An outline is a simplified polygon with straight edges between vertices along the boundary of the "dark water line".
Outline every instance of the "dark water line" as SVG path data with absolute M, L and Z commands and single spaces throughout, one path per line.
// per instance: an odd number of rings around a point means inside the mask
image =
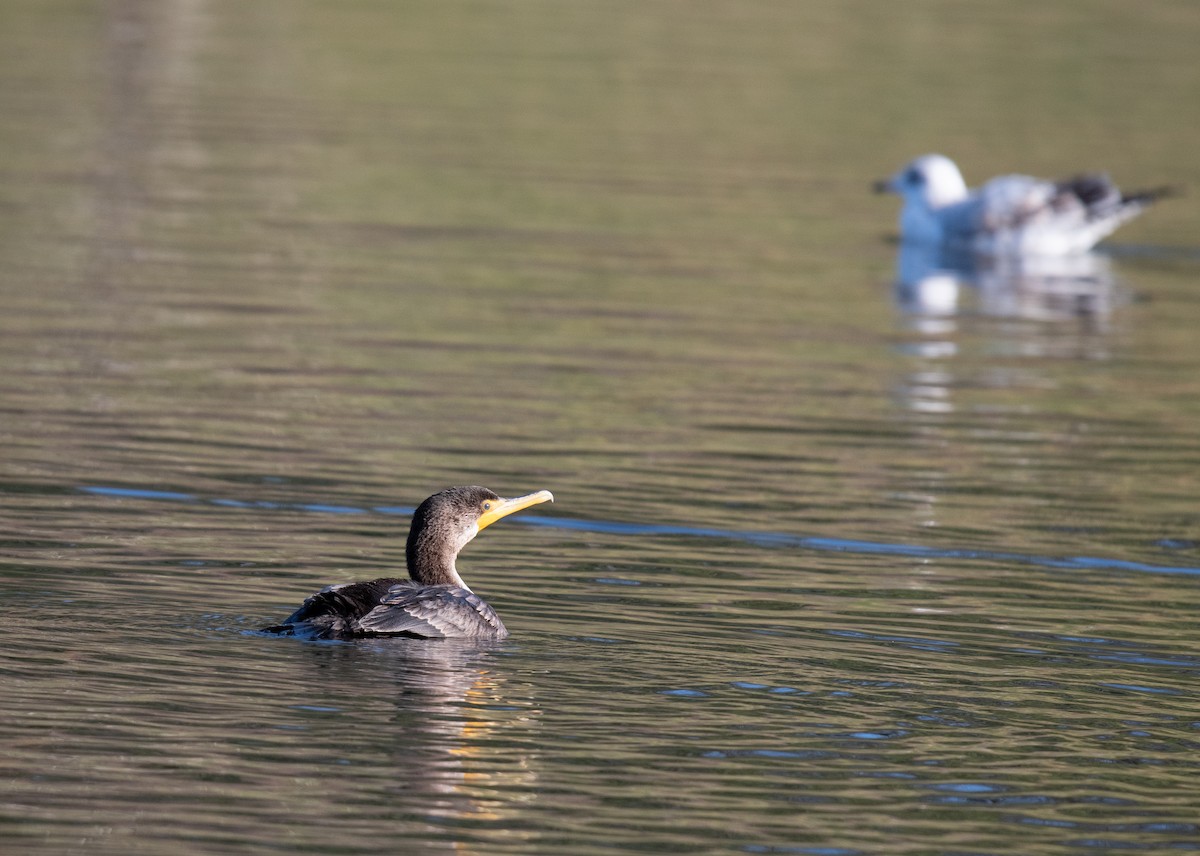
M 768 547 L 790 547 L 820 551 L 891 555 L 909 558 L 1002 561 L 1057 569 L 1129 571 L 1162 574 L 1180 574 L 1200 576 L 1200 567 L 1162 565 L 1089 556 L 1060 557 L 960 548 L 937 548 L 917 545 L 702 527 L 629 523 L 524 515 L 513 519 L 527 525 L 609 534 L 677 536 L 736 540 Z M 81 486 L 78 490 L 90 494 L 120 498 L 209 504 L 226 507 L 275 509 L 327 514 L 362 514 L 373 513 L 402 516 L 411 515 L 415 509 L 410 506 L 377 506 L 369 508 L 315 503 L 287 503 L 225 499 L 205 499 L 188 493 L 105 486 Z

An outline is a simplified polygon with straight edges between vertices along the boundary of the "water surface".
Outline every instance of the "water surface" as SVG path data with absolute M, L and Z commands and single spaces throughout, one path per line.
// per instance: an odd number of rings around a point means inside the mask
M 894 201 L 870 196 L 869 183 L 927 149 L 955 156 L 972 181 L 1015 169 L 1050 175 L 1105 168 L 1124 186 L 1200 185 L 1194 145 L 1200 87 L 1194 53 L 1200 25 L 1187 5 L 780 3 L 320 3 L 118 2 L 103 5 L 11 2 L 0 15 L 0 439 L 0 580 L 10 641 L 0 668 L 0 817 L 9 846 L 26 853 L 601 853 L 1022 854 L 1200 850 L 1197 608 L 1200 379 L 1197 207 L 1186 198 L 1165 203 L 1103 246 L 1097 275 L 997 280 L 975 271 L 922 305 L 898 280 Z M 507 495 L 551 488 L 558 501 L 491 528 L 461 556 L 463 576 L 502 613 L 513 638 L 488 646 L 390 641 L 306 644 L 257 634 L 321 585 L 396 572 L 410 509 L 433 489 L 479 482 Z

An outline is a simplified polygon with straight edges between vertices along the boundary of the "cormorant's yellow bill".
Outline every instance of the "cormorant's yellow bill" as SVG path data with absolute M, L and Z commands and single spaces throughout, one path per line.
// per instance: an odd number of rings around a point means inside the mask
M 542 490 L 526 495 L 509 499 L 485 500 L 482 504 L 482 511 L 477 524 L 479 531 L 500 519 L 530 506 L 549 501 L 553 502 L 554 498 L 551 492 L 547 490 Z

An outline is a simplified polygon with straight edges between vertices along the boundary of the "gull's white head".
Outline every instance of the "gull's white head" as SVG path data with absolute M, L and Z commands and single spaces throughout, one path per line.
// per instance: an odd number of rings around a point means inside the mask
M 891 192 L 903 196 L 906 205 L 916 204 L 934 210 L 959 202 L 967 198 L 968 190 L 959 169 L 950 159 L 939 154 L 928 154 L 915 159 L 889 179 L 876 183 L 876 189 L 881 192 Z

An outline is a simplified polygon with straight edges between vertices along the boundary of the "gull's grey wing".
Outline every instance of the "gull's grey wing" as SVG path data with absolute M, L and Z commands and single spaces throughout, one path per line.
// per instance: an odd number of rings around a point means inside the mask
M 1083 251 L 1144 208 L 1146 203 L 1126 205 L 1118 189 L 1103 175 L 1087 175 L 1056 183 L 1021 175 L 1009 175 L 992 179 L 961 203 L 941 209 L 938 213 L 945 237 L 952 242 L 968 243 L 986 251 L 1009 250 L 1059 253 Z
M 377 606 L 358 622 L 365 633 L 380 635 L 408 635 L 429 638 L 502 638 L 508 635 L 506 628 L 490 605 L 477 595 L 467 589 L 451 586 L 414 587 L 410 584 L 400 584 L 392 587 Z
M 1088 172 L 1055 183 L 1026 176 L 1015 175 L 1000 177 L 988 182 L 979 192 L 980 228 L 994 230 L 1020 228 L 1036 221 L 1056 224 L 1060 228 L 1085 228 L 1087 224 L 1116 219 L 1118 223 L 1128 219 L 1163 193 L 1162 189 L 1125 197 L 1107 175 Z
M 1075 197 L 1063 193 L 1054 183 L 1023 175 L 1009 175 L 992 179 L 980 188 L 975 196 L 974 226 L 976 230 L 986 232 L 999 232 L 1018 229 L 1047 214 L 1052 214 L 1069 219 L 1079 219 L 1084 208 Z

